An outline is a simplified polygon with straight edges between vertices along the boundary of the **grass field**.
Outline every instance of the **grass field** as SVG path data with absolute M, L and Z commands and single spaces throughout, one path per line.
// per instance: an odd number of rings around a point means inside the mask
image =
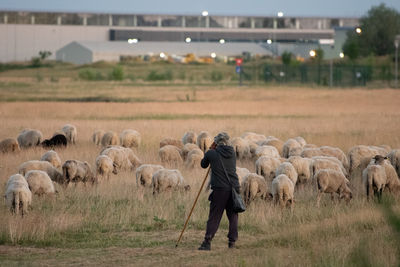
M 400 235 L 389 223 L 384 206 L 366 201 L 358 176 L 351 178 L 355 197 L 349 205 L 332 203 L 326 195 L 320 209 L 315 206 L 316 194 L 311 186 L 295 193 L 296 204 L 293 213 L 282 211 L 268 202 L 258 201 L 251 204 L 247 211 L 239 216 L 239 232 L 238 249 L 232 251 L 227 248 L 227 221 L 225 217 L 213 242 L 211 252 L 198 252 L 197 248 L 203 238 L 208 212 L 208 193 L 203 192 L 179 248 L 173 248 L 205 173 L 202 169 L 187 170 L 181 167 L 183 175 L 193 190 L 189 193 L 165 194 L 155 197 L 146 191 L 142 199 L 137 189 L 134 173 L 125 172 L 113 177 L 110 182 L 102 182 L 96 187 L 73 186 L 61 191 L 55 200 L 33 197 L 33 210 L 23 219 L 11 215 L 3 203 L 0 207 L 0 266 L 49 265 L 103 265 L 172 266 L 286 266 L 290 265 L 307 266 L 398 266 L 400 262 Z M 311 144 L 337 146 L 346 152 L 354 145 L 389 145 L 393 148 L 400 148 L 400 91 L 389 89 L 370 90 L 326 89 L 314 88 L 206 86 L 133 86 L 125 83 L 66 81 L 40 83 L 27 79 L 2 75 L 0 79 L 4 87 L 0 86 L 0 139 L 16 137 L 23 128 L 40 129 L 46 139 L 67 123 L 75 124 L 78 130 L 78 143 L 58 152 L 62 160 L 73 159 L 86 160 L 93 166 L 100 149 L 89 140 L 95 129 L 113 130 L 117 132 L 130 128 L 140 131 L 143 142 L 136 153 L 144 163 L 158 163 L 158 142 L 164 137 L 181 138 L 185 132 L 207 130 L 213 135 L 224 129 L 233 137 L 249 131 L 276 136 L 282 140 L 301 135 Z M 22 162 L 33 159 L 39 159 L 45 150 L 39 148 L 22 151 L 16 154 L 0 154 L 0 177 L 1 193 L 9 176 L 15 173 Z M 123 102 L 80 102 L 86 97 L 98 97 L 100 94 Z M 400 213 L 399 198 L 394 198 L 391 208 L 398 217 Z M 238 162 L 238 166 L 254 170 L 254 162 Z M 68 98 L 79 102 L 65 102 Z

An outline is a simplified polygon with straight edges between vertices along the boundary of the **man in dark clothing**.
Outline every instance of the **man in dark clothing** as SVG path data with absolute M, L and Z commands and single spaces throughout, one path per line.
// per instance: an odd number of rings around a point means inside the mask
M 234 248 L 238 235 L 238 213 L 235 213 L 232 209 L 232 195 L 231 190 L 233 186 L 238 193 L 240 188 L 236 171 L 236 159 L 235 152 L 232 146 L 229 145 L 229 134 L 222 132 L 214 137 L 214 142 L 210 148 L 205 154 L 201 162 L 201 167 L 206 168 L 211 164 L 211 189 L 213 190 L 209 197 L 210 207 L 209 218 L 207 222 L 207 227 L 205 237 L 203 242 L 199 248 L 199 250 L 211 250 L 211 241 L 218 229 L 220 221 L 225 209 L 229 222 L 229 228 L 228 239 L 229 239 L 228 248 Z M 227 175 L 230 177 L 228 181 Z M 227 176 L 225 173 L 226 169 Z

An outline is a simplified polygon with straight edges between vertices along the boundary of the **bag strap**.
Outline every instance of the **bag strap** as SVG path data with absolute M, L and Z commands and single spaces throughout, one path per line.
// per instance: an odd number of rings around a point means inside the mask
M 233 186 L 231 182 L 231 179 L 230 179 L 228 174 L 222 161 L 220 154 L 219 155 L 218 151 L 216 151 L 221 164 L 224 170 L 224 172 L 231 186 L 232 188 Z

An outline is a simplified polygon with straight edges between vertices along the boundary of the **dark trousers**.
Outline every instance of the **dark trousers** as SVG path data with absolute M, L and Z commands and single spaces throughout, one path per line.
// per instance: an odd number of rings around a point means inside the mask
M 233 212 L 231 208 L 232 206 L 231 191 L 214 191 L 209 195 L 210 204 L 210 208 L 209 217 L 207 223 L 207 227 L 205 237 L 206 240 L 211 241 L 218 229 L 224 211 L 225 209 L 229 222 L 229 229 L 228 236 L 229 242 L 235 242 L 238 237 L 238 213 Z

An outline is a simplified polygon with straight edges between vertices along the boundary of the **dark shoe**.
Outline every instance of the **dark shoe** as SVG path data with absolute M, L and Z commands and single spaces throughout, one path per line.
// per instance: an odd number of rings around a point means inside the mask
M 197 249 L 200 250 L 207 250 L 207 251 L 211 250 L 211 243 L 206 241 L 203 241 L 203 242 L 199 248 Z
M 235 248 L 235 242 L 229 242 L 228 244 L 228 248 Z

